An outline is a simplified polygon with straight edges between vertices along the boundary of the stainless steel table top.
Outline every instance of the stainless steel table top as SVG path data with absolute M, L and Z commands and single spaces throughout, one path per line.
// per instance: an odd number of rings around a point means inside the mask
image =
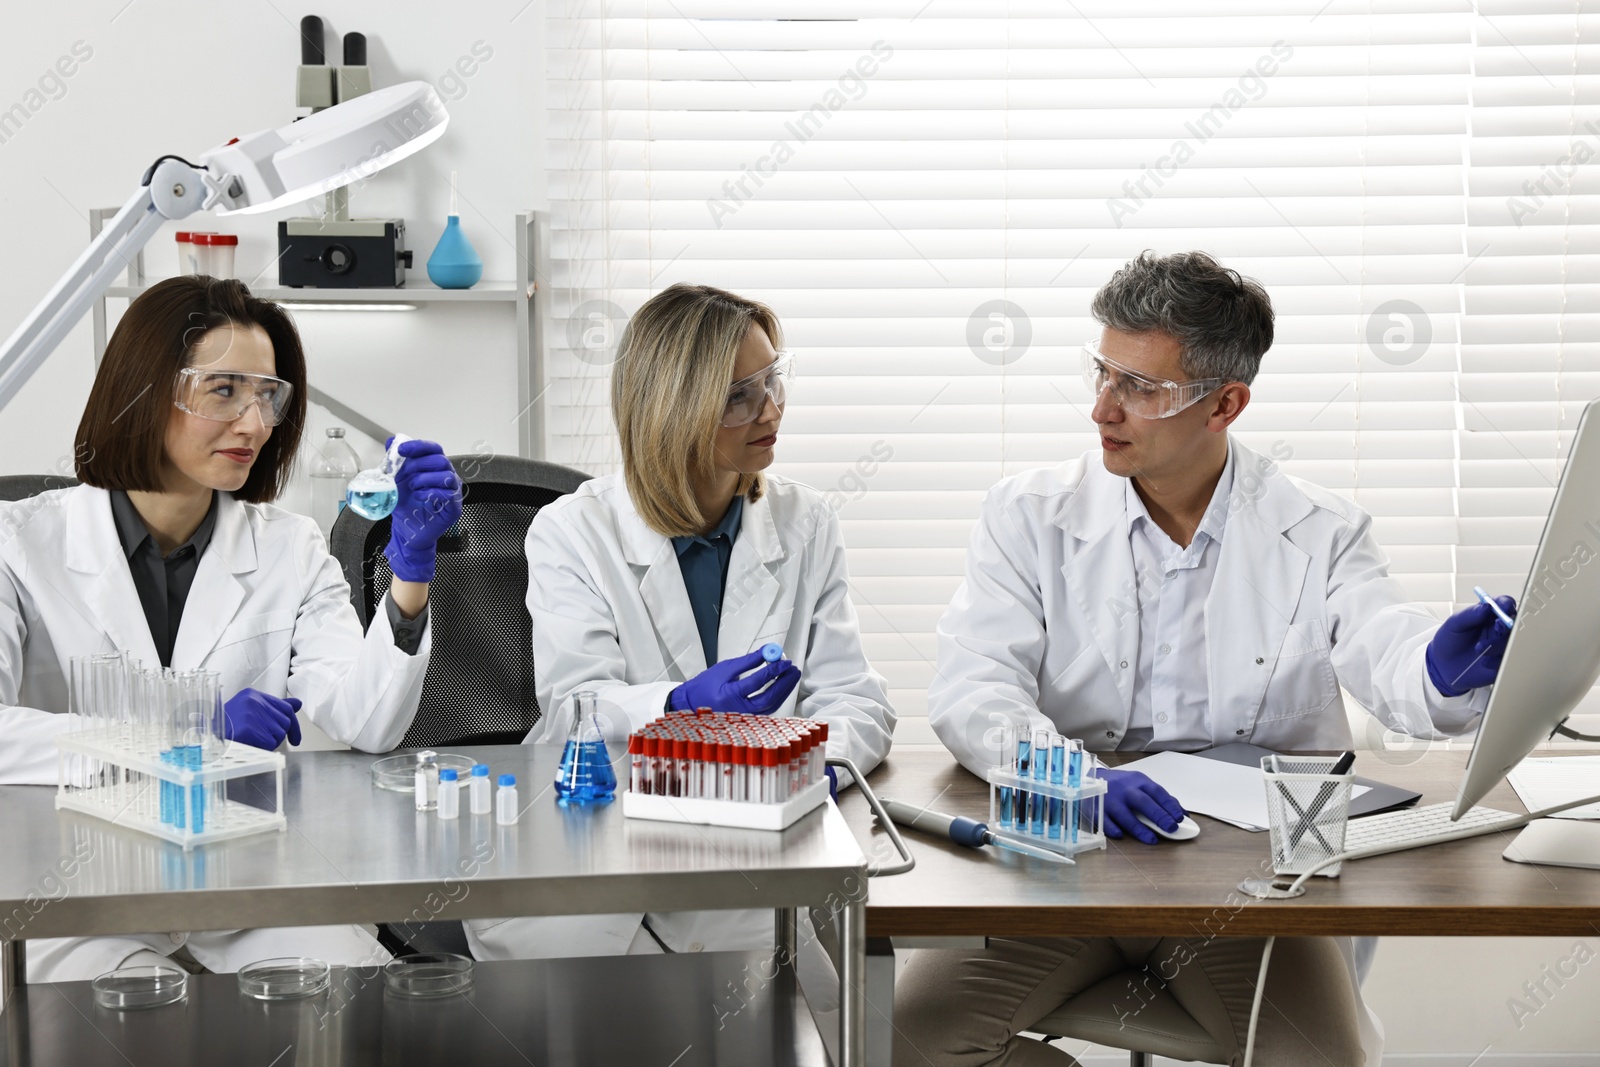
M 0 939 L 330 923 L 450 920 L 477 917 L 789 906 L 863 900 L 865 858 L 837 810 L 829 804 L 782 833 L 624 820 L 619 802 L 588 808 L 561 808 L 551 788 L 560 752 L 547 746 L 469 746 L 452 750 L 490 764 L 493 776 L 515 773 L 524 810 L 517 825 L 499 827 L 492 816 L 466 813 L 453 822 L 415 811 L 411 797 L 371 785 L 372 754 L 348 752 L 290 754 L 285 791 L 288 830 L 204 846 L 185 853 L 180 847 L 88 816 L 55 810 L 53 787 L 0 787 L 0 816 L 6 859 L 0 866 Z

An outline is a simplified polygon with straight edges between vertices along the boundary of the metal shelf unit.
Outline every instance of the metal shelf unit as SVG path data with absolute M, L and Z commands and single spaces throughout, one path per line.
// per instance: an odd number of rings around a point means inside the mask
M 366 289 L 321 289 L 252 284 L 251 292 L 258 297 L 279 302 L 292 310 L 297 305 L 414 305 L 421 308 L 431 304 L 507 305 L 513 309 L 516 328 L 517 423 L 518 454 L 526 458 L 543 459 L 545 422 L 543 400 L 544 358 L 542 331 L 537 328 L 537 277 L 544 275 L 547 244 L 544 212 L 525 211 L 515 215 L 517 279 L 485 281 L 468 290 L 445 290 L 423 280 L 400 288 Z M 106 305 L 107 298 L 134 299 L 148 289 L 142 250 L 128 267 L 128 285 L 110 287 L 92 309 L 94 364 L 98 367 L 108 340 Z M 379 422 L 311 385 L 307 398 L 380 442 L 391 433 Z M 95 209 L 90 212 L 91 239 L 95 238 L 117 209 Z

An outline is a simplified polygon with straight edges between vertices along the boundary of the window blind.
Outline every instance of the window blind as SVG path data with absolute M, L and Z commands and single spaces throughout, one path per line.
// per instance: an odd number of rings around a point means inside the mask
M 1352 497 L 1374 515 L 1375 530 L 1412 595 L 1443 613 L 1478 581 L 1518 591 L 1578 405 L 1600 386 L 1584 335 L 1585 243 L 1597 241 L 1577 175 L 1520 224 L 1505 217 L 1508 193 L 1561 155 L 1586 118 L 1588 18 L 1577 2 L 1268 0 L 986 3 L 913 0 L 789 3 L 765 0 L 553 0 L 547 18 L 552 314 L 547 317 L 547 457 L 595 472 L 615 469 L 618 455 L 606 400 L 613 347 L 629 312 L 675 280 L 720 285 L 771 303 L 799 360 L 774 470 L 821 489 L 839 510 L 868 655 L 888 680 L 906 741 L 926 741 L 925 690 L 935 668 L 935 624 L 960 580 L 966 541 L 985 491 L 1001 477 L 1097 448 L 1076 349 L 1099 331 L 1087 312 L 1094 291 L 1140 250 L 1203 249 L 1268 286 L 1277 311 L 1277 336 L 1236 432 L 1287 470 Z

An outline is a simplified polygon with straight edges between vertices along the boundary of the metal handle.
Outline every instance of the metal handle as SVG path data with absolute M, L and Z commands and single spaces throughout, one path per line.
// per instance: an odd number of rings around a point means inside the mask
M 869 864 L 867 870 L 868 877 L 893 875 L 908 872 L 914 868 L 915 860 L 885 808 L 867 783 L 865 777 L 848 757 L 830 755 L 826 760 L 826 765 L 840 767 L 848 770 L 867 802 L 904 862 L 892 866 Z

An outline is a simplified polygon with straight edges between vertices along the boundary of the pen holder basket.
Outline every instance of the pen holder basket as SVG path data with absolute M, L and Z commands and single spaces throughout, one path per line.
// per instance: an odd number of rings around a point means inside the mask
M 1353 779 L 1353 774 L 1330 774 L 1339 757 L 1286 756 L 1272 755 L 1261 759 L 1269 816 L 1270 842 L 1274 874 L 1297 875 L 1343 851 Z M 1342 864 L 1334 863 L 1316 873 L 1328 877 L 1337 877 Z
M 1105 849 L 1106 843 L 1103 828 L 1103 796 L 1109 789 L 1105 781 L 1097 777 L 1085 777 L 1078 786 L 1063 785 L 1021 775 L 997 766 L 989 770 L 986 777 L 990 785 L 990 807 L 989 830 L 997 836 L 1055 852 L 1070 860 L 1073 855 L 1091 849 Z
M 58 735 L 58 787 L 55 809 L 76 811 L 167 840 L 188 850 L 197 845 L 264 832 L 285 830 L 284 800 L 285 758 L 281 754 L 231 742 L 211 758 L 187 766 L 168 761 L 156 744 L 141 743 L 124 729 L 102 727 Z M 273 807 L 267 809 L 235 799 L 246 794 Z M 252 779 L 251 785 L 230 791 L 227 783 L 236 779 Z

